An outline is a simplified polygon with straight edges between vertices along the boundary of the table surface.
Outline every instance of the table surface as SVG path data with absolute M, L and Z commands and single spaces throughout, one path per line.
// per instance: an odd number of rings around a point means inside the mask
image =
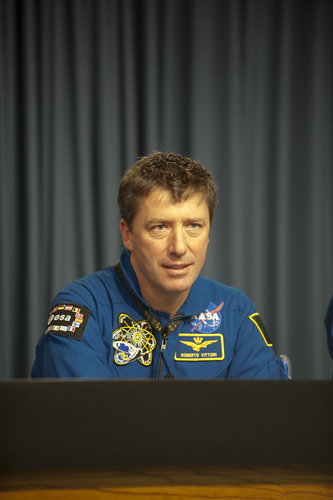
M 0 472 L 0 500 L 30 500 L 38 498 L 49 500 L 67 499 L 100 500 L 119 500 L 124 498 L 153 500 L 157 498 L 174 500 L 195 499 L 232 499 L 239 498 L 269 500 L 287 498 L 291 500 L 333 499 L 333 465 L 290 465 L 286 466 L 241 466 L 179 467 L 124 467 L 104 469 L 77 469 L 55 470 L 13 471 Z

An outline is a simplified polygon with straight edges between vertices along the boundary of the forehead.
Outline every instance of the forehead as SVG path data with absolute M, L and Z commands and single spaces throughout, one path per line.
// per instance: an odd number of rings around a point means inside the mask
M 206 201 L 203 197 L 201 193 L 194 193 L 187 196 L 180 200 L 175 200 L 171 193 L 166 189 L 162 189 L 156 188 L 145 196 L 142 196 L 138 204 L 137 214 L 147 210 L 155 212 L 176 210 L 189 211 L 195 210 L 206 211 L 208 212 L 208 206 Z

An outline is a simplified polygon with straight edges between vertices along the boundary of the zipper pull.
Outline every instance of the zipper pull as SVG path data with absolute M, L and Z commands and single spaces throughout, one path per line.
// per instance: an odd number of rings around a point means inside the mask
M 163 351 L 165 351 L 167 343 L 167 334 L 164 332 L 162 336 L 161 353 L 160 363 L 159 368 L 158 378 L 160 379 L 162 374 L 163 364 L 164 357 L 163 356 Z
M 167 338 L 168 338 L 167 334 L 164 334 L 162 338 L 161 351 L 162 353 L 166 348 L 167 342 Z

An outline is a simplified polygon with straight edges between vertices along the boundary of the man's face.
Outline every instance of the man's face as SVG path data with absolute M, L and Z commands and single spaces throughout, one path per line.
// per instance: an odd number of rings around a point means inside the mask
M 170 312 L 169 304 L 175 301 L 180 305 L 185 301 L 192 285 L 198 276 L 205 261 L 209 237 L 210 223 L 208 206 L 200 194 L 194 194 L 185 201 L 175 202 L 168 191 L 163 189 L 155 189 L 147 196 L 142 198 L 130 231 L 124 219 L 120 222 L 124 245 L 131 253 L 131 262 L 136 273 L 143 297 L 153 308 Z

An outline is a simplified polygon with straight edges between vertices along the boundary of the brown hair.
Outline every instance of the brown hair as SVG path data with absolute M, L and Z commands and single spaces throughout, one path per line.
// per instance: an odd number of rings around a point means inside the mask
M 166 152 L 157 152 L 150 155 L 140 158 L 130 169 L 126 171 L 119 185 L 118 198 L 118 202 L 121 216 L 130 228 L 139 206 L 138 205 L 142 197 L 147 196 L 154 188 L 160 188 L 168 190 L 175 201 L 185 200 L 192 195 L 196 193 L 200 193 L 207 204 L 211 223 L 212 221 L 217 195 L 217 187 L 215 182 L 211 173 L 197 161 L 182 155 L 176 153 Z

